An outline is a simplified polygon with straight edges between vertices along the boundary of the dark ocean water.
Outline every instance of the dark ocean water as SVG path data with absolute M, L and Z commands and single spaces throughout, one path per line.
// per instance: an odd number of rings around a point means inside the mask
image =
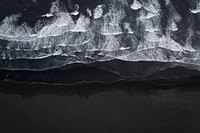
M 91 86 L 83 85 L 79 87 L 72 88 L 65 86 L 33 85 L 24 84 L 0 83 L 0 133 L 113 133 L 191 133 L 200 133 L 200 102 L 199 104 L 200 96 L 200 91 L 198 91 L 199 87 L 174 87 L 169 89 L 165 89 L 157 87 L 147 89 L 147 88 L 132 86 L 123 86 L 117 85 L 117 87 L 107 85 L 95 87 L 95 85 Z

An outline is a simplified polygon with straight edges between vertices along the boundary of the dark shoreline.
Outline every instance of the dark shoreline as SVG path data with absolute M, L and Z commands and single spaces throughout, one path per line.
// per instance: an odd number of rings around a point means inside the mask
M 178 64 L 158 62 L 128 62 L 117 60 L 111 60 L 113 61 L 102 62 L 98 62 L 90 64 L 82 64 L 77 63 L 63 66 L 46 70 L 37 71 L 35 70 L 10 70 L 0 69 L 0 81 L 13 81 L 27 83 L 35 83 L 58 84 L 65 84 L 70 85 L 84 82 L 89 83 L 95 82 L 106 83 L 111 83 L 122 80 L 127 81 L 139 81 L 144 82 L 142 81 L 153 82 L 152 81 L 156 84 L 184 84 L 189 81 L 200 83 L 200 71 L 196 70 L 193 68 L 187 68 L 182 64 Z
M 104 92 L 119 91 L 127 93 L 136 92 L 141 92 L 145 93 L 152 94 L 157 91 L 169 91 L 171 90 L 176 92 L 193 91 L 200 91 L 200 81 L 190 80 L 183 82 L 183 79 L 180 83 L 176 83 L 170 84 L 173 83 L 169 79 L 168 83 L 167 80 L 155 80 L 131 81 L 121 80 L 116 82 L 108 83 L 97 82 L 85 83 L 79 83 L 71 85 L 57 84 L 32 83 L 21 83 L 10 81 L 0 81 L 0 93 L 11 94 L 15 94 L 20 95 L 26 97 L 30 97 L 44 94 L 61 95 L 65 95 L 70 96 L 77 95 L 87 97 L 92 94 L 95 93 Z

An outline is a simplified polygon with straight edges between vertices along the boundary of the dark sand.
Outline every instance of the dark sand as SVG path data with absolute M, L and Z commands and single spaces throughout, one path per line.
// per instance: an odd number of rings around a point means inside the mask
M 199 87 L 185 88 L 183 89 L 178 87 L 167 89 L 151 88 L 148 90 L 141 87 L 136 87 L 126 86 L 118 88 L 110 86 L 102 86 L 102 89 L 95 88 L 95 85 L 91 86 L 83 86 L 76 89 L 68 89 L 68 87 L 62 86 L 34 85 L 19 84 L 5 83 L 1 83 L 0 86 L 0 133 L 200 133 L 200 91 L 198 91 Z

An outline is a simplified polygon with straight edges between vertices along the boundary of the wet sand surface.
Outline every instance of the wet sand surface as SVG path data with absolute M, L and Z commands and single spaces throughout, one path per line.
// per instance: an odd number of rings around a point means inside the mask
M 79 91 L 77 90 L 72 93 L 72 91 L 64 90 L 60 93 L 56 92 L 59 87 L 55 86 L 49 91 L 47 85 L 36 85 L 34 86 L 36 90 L 42 89 L 47 91 L 37 93 L 36 95 L 25 94 L 25 92 L 22 92 L 22 88 L 29 90 L 28 86 L 21 84 L 15 84 L 11 86 L 16 87 L 16 91 L 19 88 L 19 92 L 11 90 L 10 92 L 2 90 L 11 89 L 7 86 L 0 85 L 1 89 L 0 94 L 0 133 L 113 133 L 111 132 L 118 133 L 200 133 L 200 92 L 197 87 L 182 91 L 181 88 L 173 88 L 165 90 L 157 88 L 152 91 L 139 90 L 142 88 L 126 88 L 126 85 L 120 89 L 105 87 L 101 89 L 95 89 L 95 91 L 87 91 L 87 88 L 82 88 L 85 90 Z

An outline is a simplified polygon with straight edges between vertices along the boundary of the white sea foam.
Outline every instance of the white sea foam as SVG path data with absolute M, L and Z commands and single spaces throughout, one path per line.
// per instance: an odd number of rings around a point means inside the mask
M 48 13 L 44 15 L 41 16 L 44 17 L 53 17 L 55 15 Z
M 142 8 L 142 5 L 138 0 L 134 0 L 133 5 L 132 3 L 131 7 L 133 10 L 137 10 Z
M 162 36 L 162 37 L 161 41 L 162 40 L 159 44 L 159 47 L 165 48 L 170 50 L 173 51 L 183 51 L 183 49 L 181 45 L 173 40 L 170 36 L 164 37 L 166 36 Z
M 178 29 L 177 25 L 173 20 L 169 20 L 168 24 L 169 22 L 168 26 L 169 30 L 174 31 L 178 31 Z
M 144 6 L 145 9 L 150 12 L 155 14 L 159 12 L 161 10 L 153 4 L 149 4 L 150 5 Z
M 111 4 L 109 12 L 105 15 L 103 16 L 104 22 L 104 23 L 101 29 L 101 34 L 107 35 L 112 34 L 110 35 L 116 34 L 114 35 L 120 34 L 124 33 L 123 32 L 120 26 L 119 25 L 122 20 L 125 16 L 125 12 L 123 8 L 119 7 L 120 8 L 117 8 L 112 5 Z
M 190 9 L 191 13 L 195 14 L 200 13 L 200 2 L 198 2 L 197 5 L 196 9 Z
M 60 5 L 59 0 L 56 0 L 56 1 L 52 3 L 51 8 L 49 14 L 54 15 L 56 15 L 60 13 Z
M 155 32 L 150 32 L 146 34 L 146 40 L 150 42 L 160 42 L 160 39 L 159 35 Z
M 128 31 L 127 32 L 130 34 L 133 34 L 134 33 L 129 23 L 125 22 L 124 25 L 124 29 Z
M 185 53 L 190 54 L 195 57 L 194 61 L 200 57 L 192 54 L 197 53 L 193 47 L 193 33 L 192 29 L 188 31 L 188 35 L 184 46 L 181 46 L 179 41 L 177 38 L 173 38 L 172 33 L 178 30 L 177 24 L 181 21 L 180 15 L 176 11 L 172 3 L 168 3 L 168 7 L 170 12 L 168 23 L 166 34 L 162 33 L 160 6 L 157 2 L 148 2 L 158 0 L 150 0 L 147 2 L 143 2 L 140 8 L 136 7 L 132 9 L 139 10 L 140 15 L 138 19 L 134 18 L 126 19 L 127 22 L 124 22 L 125 15 L 124 4 L 121 8 L 119 2 L 116 7 L 115 4 L 106 6 L 100 5 L 94 10 L 94 15 L 88 8 L 87 11 L 89 16 L 93 16 L 95 19 L 102 18 L 98 20 L 90 20 L 91 17 L 87 17 L 80 13 L 80 16 L 76 22 L 72 20 L 71 15 L 78 15 L 65 12 L 62 12 L 59 6 L 58 2 L 53 3 L 50 12 L 42 17 L 49 17 L 53 16 L 53 20 L 42 24 L 38 22 L 38 27 L 37 24 L 35 30 L 30 28 L 26 22 L 19 25 L 16 23 L 21 15 L 14 15 L 6 18 L 1 22 L 0 29 L 0 39 L 7 40 L 6 47 L 8 52 L 1 51 L 0 56 L 1 59 L 39 59 L 57 55 L 69 57 L 69 55 L 77 58 L 77 60 L 70 60 L 65 62 L 70 62 L 72 63 L 79 62 L 88 63 L 83 59 L 93 57 L 94 51 L 102 51 L 97 55 L 101 56 L 96 61 L 102 61 L 114 59 L 121 59 L 131 61 L 175 61 L 177 56 L 181 58 L 179 61 L 185 62 L 182 58 Z M 83 52 L 81 58 L 73 52 Z M 138 23 L 137 28 L 132 19 L 136 19 Z M 167 57 L 166 52 L 175 53 Z M 125 39 L 131 43 L 127 45 Z M 141 31 L 132 31 L 138 28 Z M 140 35 L 140 39 L 136 38 Z M 76 8 L 75 11 L 79 12 Z M 102 10 L 105 8 L 105 12 Z M 92 23 L 98 23 L 95 25 Z M 23 54 L 19 53 L 23 51 Z M 126 33 L 131 33 L 132 35 Z M 126 56 L 128 54 L 131 56 Z
M 192 10 L 191 8 L 191 11 L 190 9 L 191 13 L 195 14 L 200 13 L 200 9 L 196 9 Z
M 79 5 L 75 4 L 75 10 L 70 14 L 75 16 L 79 15 L 79 10 L 78 12 L 79 8 Z
M 70 13 L 64 13 L 60 14 L 58 18 L 51 24 L 44 27 L 39 31 L 37 35 L 38 35 L 39 39 L 40 38 L 47 36 L 55 36 L 60 35 L 71 30 L 72 30 L 72 29 L 75 25 L 70 15 L 68 14 Z
M 102 17 L 103 15 L 103 5 L 98 5 L 94 10 L 94 18 L 97 19 Z
M 21 15 L 12 15 L 7 17 L 1 22 L 0 29 L 0 33 L 1 35 L 10 36 L 14 36 L 15 29 L 17 28 L 16 22 L 17 22 L 20 16 Z
M 121 43 L 115 36 L 106 36 L 106 39 L 104 44 L 102 48 L 103 51 L 111 51 L 118 50 L 121 46 L 120 42 Z
M 85 18 L 85 16 L 81 15 L 77 21 L 75 25 L 70 31 L 75 32 L 86 32 L 89 27 L 90 21 L 90 19 L 89 18 Z
M 142 12 L 141 13 L 138 19 L 144 20 L 145 19 L 150 19 L 155 17 L 159 14 L 157 14 L 150 12 L 149 12 L 146 14 Z
M 90 17 L 92 16 L 92 11 L 88 8 L 87 7 L 87 12 Z
M 186 51 L 195 52 L 196 50 L 191 46 L 192 42 L 192 38 L 194 34 L 194 32 L 190 27 L 188 30 L 188 36 L 187 37 L 185 46 L 182 48 Z
M 123 50 L 127 50 L 131 48 L 129 47 L 123 47 L 123 46 L 118 49 Z
M 145 31 L 150 32 L 158 32 L 162 30 L 158 27 L 161 25 L 156 25 L 151 21 L 145 20 L 147 21 L 142 21 L 144 28 Z

